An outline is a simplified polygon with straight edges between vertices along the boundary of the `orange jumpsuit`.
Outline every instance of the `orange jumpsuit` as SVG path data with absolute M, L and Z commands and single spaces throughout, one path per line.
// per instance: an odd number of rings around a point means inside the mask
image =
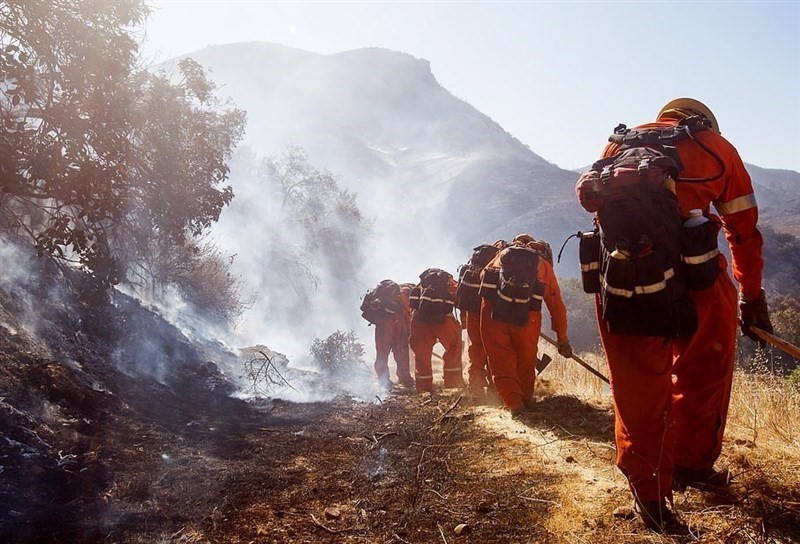
M 522 408 L 532 397 L 534 389 L 539 336 L 542 323 L 542 311 L 530 311 L 527 325 L 517 326 L 492 319 L 492 299 L 484 299 L 482 303 L 480 325 L 481 336 L 495 387 L 506 408 L 512 411 Z M 539 281 L 545 285 L 544 301 L 551 315 L 551 328 L 556 332 L 559 343 L 567 341 L 567 314 L 552 265 L 543 258 L 539 258 L 537 274 Z M 498 268 L 502 250 L 486 268 Z
M 475 394 L 483 394 L 487 386 L 492 387 L 491 376 L 488 364 L 488 359 L 484 348 L 480 333 L 480 312 L 467 311 L 462 313 L 466 322 L 466 327 L 467 333 L 470 343 L 467 350 L 469 359 L 468 375 L 469 381 L 469 388 Z
M 444 347 L 443 360 L 443 379 L 445 388 L 456 388 L 464 385 L 462 371 L 462 347 L 461 326 L 454 316 L 452 312 L 446 315 L 442 323 L 433 323 L 425 322 L 417 318 L 415 310 L 411 317 L 410 345 L 415 357 L 415 372 L 416 388 L 418 392 L 433 392 L 432 354 L 434 345 L 438 342 Z M 452 279 L 449 286 L 451 298 L 454 302 L 457 283 Z
M 720 273 L 715 284 L 704 291 L 688 291 L 698 311 L 699 329 L 689 340 L 673 340 L 654 337 L 629 336 L 611 333 L 603 320 L 599 297 L 597 301 L 599 329 L 609 368 L 615 411 L 615 434 L 617 449 L 617 465 L 628 478 L 632 493 L 642 501 L 656 501 L 671 497 L 672 474 L 675 466 L 691 469 L 710 469 L 720 455 L 731 391 L 737 323 L 737 292 L 727 272 L 727 259 L 721 254 L 717 257 Z M 721 218 L 731 250 L 733 273 L 745 298 L 756 298 L 760 295 L 763 263 L 761 254 L 762 238 L 756 226 L 758 214 L 750 178 L 735 148 L 721 136 L 708 130 L 694 135 L 718 155 L 725 164 L 725 174 L 717 180 L 700 183 L 678 182 L 676 192 L 684 216 L 692 209 L 708 210 L 712 203 Z M 699 178 L 714 176 L 721 169 L 713 157 L 688 138 L 676 144 L 684 168 L 680 177 Z M 637 129 L 661 128 L 675 124 L 674 119 L 663 118 Z M 617 146 L 609 144 L 604 151 L 603 157 L 614 155 Z
M 391 352 L 396 363 L 396 372 L 399 383 L 408 386 L 413 385 L 414 381 L 410 374 L 409 357 L 409 335 L 411 315 L 408 299 L 408 291 L 406 288 L 398 298 L 398 307 L 400 311 L 390 318 L 375 324 L 375 335 L 376 357 L 374 366 L 378 379 L 379 384 L 387 389 L 391 384 L 388 362 L 388 357 Z

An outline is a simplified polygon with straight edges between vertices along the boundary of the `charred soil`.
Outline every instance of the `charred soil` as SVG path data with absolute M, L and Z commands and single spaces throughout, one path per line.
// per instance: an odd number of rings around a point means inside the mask
M 691 489 L 675 494 L 674 507 L 679 519 L 663 536 L 650 532 L 630 516 L 630 499 L 623 478 L 614 466 L 613 411 L 608 397 L 585 398 L 571 392 L 567 386 L 540 380 L 536 404 L 521 419 L 513 419 L 494 403 L 469 401 L 458 389 L 423 395 L 404 390 L 363 401 L 342 395 L 328 402 L 298 403 L 272 399 L 238 400 L 221 370 L 224 350 L 191 342 L 133 300 L 121 296 L 101 319 L 90 320 L 74 309 L 53 307 L 34 335 L 17 318 L 20 303 L 4 293 L 0 302 L 0 388 L 0 456 L 0 540 L 21 543 L 73 542 L 78 543 L 423 543 L 800 542 L 800 454 L 793 448 L 776 451 L 735 433 L 727 438 L 723 463 L 731 468 L 737 484 L 723 495 Z M 171 347 L 158 372 L 146 374 L 133 371 L 141 362 L 121 340 L 137 335 L 150 340 L 161 338 Z

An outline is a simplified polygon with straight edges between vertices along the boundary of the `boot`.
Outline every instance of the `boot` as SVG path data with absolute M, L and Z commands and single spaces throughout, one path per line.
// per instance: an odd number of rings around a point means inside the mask
M 646 527 L 651 530 L 660 533 L 664 531 L 665 525 L 671 522 L 673 518 L 672 513 L 664 499 L 652 501 L 641 501 L 635 498 L 633 508 Z
M 718 471 L 713 468 L 697 469 L 691 469 L 679 466 L 675 466 L 673 473 L 672 488 L 677 491 L 684 491 L 688 487 L 694 487 L 701 490 L 712 491 L 723 491 L 729 488 L 732 481 L 732 477 L 728 469 Z

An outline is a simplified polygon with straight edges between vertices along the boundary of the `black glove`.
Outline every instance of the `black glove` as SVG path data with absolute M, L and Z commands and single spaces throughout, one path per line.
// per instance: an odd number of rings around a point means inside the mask
M 568 340 L 562 342 L 558 342 L 557 347 L 558 353 L 563 357 L 568 359 L 572 357 L 573 351 Z
M 739 301 L 740 319 L 741 330 L 743 335 L 759 343 L 760 348 L 766 347 L 766 342 L 751 331 L 751 327 L 756 327 L 770 333 L 774 332 L 770 320 L 767 303 L 765 296 L 765 291 L 762 289 L 758 298 L 749 300 L 740 297 Z

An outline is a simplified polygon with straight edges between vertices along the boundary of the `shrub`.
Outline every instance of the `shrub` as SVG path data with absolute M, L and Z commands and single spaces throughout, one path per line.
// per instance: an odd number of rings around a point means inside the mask
M 358 340 L 354 330 L 346 331 L 338 330 L 323 340 L 315 339 L 311 348 L 311 354 L 313 358 L 323 371 L 332 374 L 342 370 L 353 369 L 364 366 L 364 346 Z

